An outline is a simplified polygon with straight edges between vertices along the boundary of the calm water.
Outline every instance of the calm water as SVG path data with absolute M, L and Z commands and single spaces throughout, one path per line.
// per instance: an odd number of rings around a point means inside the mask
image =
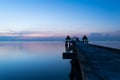
M 68 76 L 70 72 L 70 64 L 69 60 L 63 60 L 62 57 L 62 52 L 64 52 L 64 42 L 43 42 L 39 43 L 0 43 L 0 80 L 69 80 L 69 78 Z
M 12 42 L 8 43 L 0 43 L 0 80 L 69 80 L 69 78 L 68 76 L 70 72 L 70 61 L 68 60 L 63 60 L 62 57 L 62 52 L 64 52 L 64 42 L 49 42 L 31 43 L 19 43 L 21 42 L 15 43 L 11 43 Z M 120 49 L 120 42 L 112 42 L 94 41 L 89 43 L 96 44 L 111 47 Z
M 108 47 L 119 49 L 120 49 L 120 41 L 90 41 L 91 44 L 95 44 Z

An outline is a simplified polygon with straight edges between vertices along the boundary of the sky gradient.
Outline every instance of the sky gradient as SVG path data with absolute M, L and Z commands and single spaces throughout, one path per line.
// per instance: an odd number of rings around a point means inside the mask
M 0 35 L 7 35 L 11 36 L 20 35 L 31 36 L 29 35 L 36 36 L 60 36 L 69 34 L 72 35 L 82 34 L 99 33 L 106 33 L 119 32 L 120 34 L 120 1 L 118 0 L 0 0 Z

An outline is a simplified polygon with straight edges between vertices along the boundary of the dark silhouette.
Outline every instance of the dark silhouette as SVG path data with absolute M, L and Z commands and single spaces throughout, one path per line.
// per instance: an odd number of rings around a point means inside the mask
M 84 35 L 82 39 L 83 43 L 89 44 L 88 43 L 88 39 L 86 35 Z
M 82 73 L 80 72 L 82 72 L 80 67 L 81 67 L 79 64 L 79 59 L 78 61 L 76 54 L 77 56 L 77 51 L 76 47 L 77 43 L 75 43 L 79 41 L 79 38 L 75 37 L 71 38 L 68 36 L 67 35 L 65 43 L 66 49 L 66 53 L 63 53 L 63 59 L 71 59 L 71 71 L 69 76 L 70 78 L 70 80 L 83 80 Z M 70 48 L 71 46 L 71 50 Z M 71 51 L 71 52 L 70 53 L 70 51 Z
M 69 40 L 71 39 L 69 35 L 67 35 L 66 40 L 70 41 Z
M 116 69 L 117 67 L 117 71 L 118 69 L 118 65 L 120 68 L 120 65 L 116 63 L 113 62 L 110 66 L 109 63 L 111 62 L 110 60 L 106 60 L 106 59 L 108 56 L 111 60 L 113 57 L 118 58 L 120 57 L 119 55 L 117 56 L 116 57 L 115 53 L 120 53 L 120 50 L 107 47 L 96 45 L 91 44 L 87 45 L 86 44 L 87 42 L 88 44 L 88 39 L 85 34 L 82 38 L 82 39 L 85 44 L 82 43 L 81 41 L 77 42 L 76 37 L 73 37 L 71 38 L 69 43 L 71 43 L 71 52 L 69 53 L 67 52 L 63 53 L 63 59 L 71 59 L 71 69 L 69 77 L 70 77 L 70 80 L 79 80 L 92 79 L 90 80 L 95 79 L 103 80 L 106 79 L 105 75 L 109 75 L 107 77 L 110 79 L 119 79 L 120 75 L 115 75 L 118 74 L 118 70 L 117 72 Z M 108 72 L 106 73 L 105 74 L 103 70 L 103 73 L 101 73 L 101 69 L 102 71 L 104 67 L 105 72 Z M 115 74 L 113 75 L 113 72 L 115 72 L 117 73 Z M 100 63 L 98 64 L 97 65 L 96 67 L 96 62 L 97 63 Z M 106 68 L 110 68 L 109 70 Z M 108 54 L 105 53 L 107 52 Z M 117 61 L 116 59 L 115 62 Z M 98 69 L 100 70 L 95 70 Z M 104 65 L 103 63 L 104 61 Z M 119 60 L 118 61 L 119 63 Z M 101 66 L 102 65 L 104 66 Z
M 65 42 L 66 53 L 67 52 L 69 52 L 70 43 L 70 39 L 71 39 L 69 35 L 67 35 Z
M 79 42 L 80 41 L 78 37 L 76 37 L 76 41 Z

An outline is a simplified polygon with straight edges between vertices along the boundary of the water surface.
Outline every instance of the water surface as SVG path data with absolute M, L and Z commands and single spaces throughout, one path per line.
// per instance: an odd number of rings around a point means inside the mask
M 0 80 L 69 80 L 68 73 L 69 75 L 70 69 L 70 65 L 69 60 L 63 60 L 62 57 L 62 52 L 64 52 L 64 42 L 49 42 L 29 43 L 23 42 L 25 43 L 18 42 L 14 43 L 10 42 L 11 43 L 7 42 L 9 43 L 0 43 Z
M 94 44 L 104 46 L 113 48 L 120 49 L 120 41 L 90 41 L 91 44 Z

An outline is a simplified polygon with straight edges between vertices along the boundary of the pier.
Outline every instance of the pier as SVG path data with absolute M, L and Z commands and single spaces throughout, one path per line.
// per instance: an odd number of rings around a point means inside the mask
M 71 71 L 69 76 L 70 78 L 70 80 L 120 80 L 120 50 L 118 49 L 111 48 L 97 45 L 89 44 L 88 42 L 86 43 L 82 42 L 75 38 L 76 39 L 70 39 L 66 41 L 68 42 L 65 42 L 66 46 L 65 44 L 66 52 L 63 53 L 63 59 L 71 59 Z

